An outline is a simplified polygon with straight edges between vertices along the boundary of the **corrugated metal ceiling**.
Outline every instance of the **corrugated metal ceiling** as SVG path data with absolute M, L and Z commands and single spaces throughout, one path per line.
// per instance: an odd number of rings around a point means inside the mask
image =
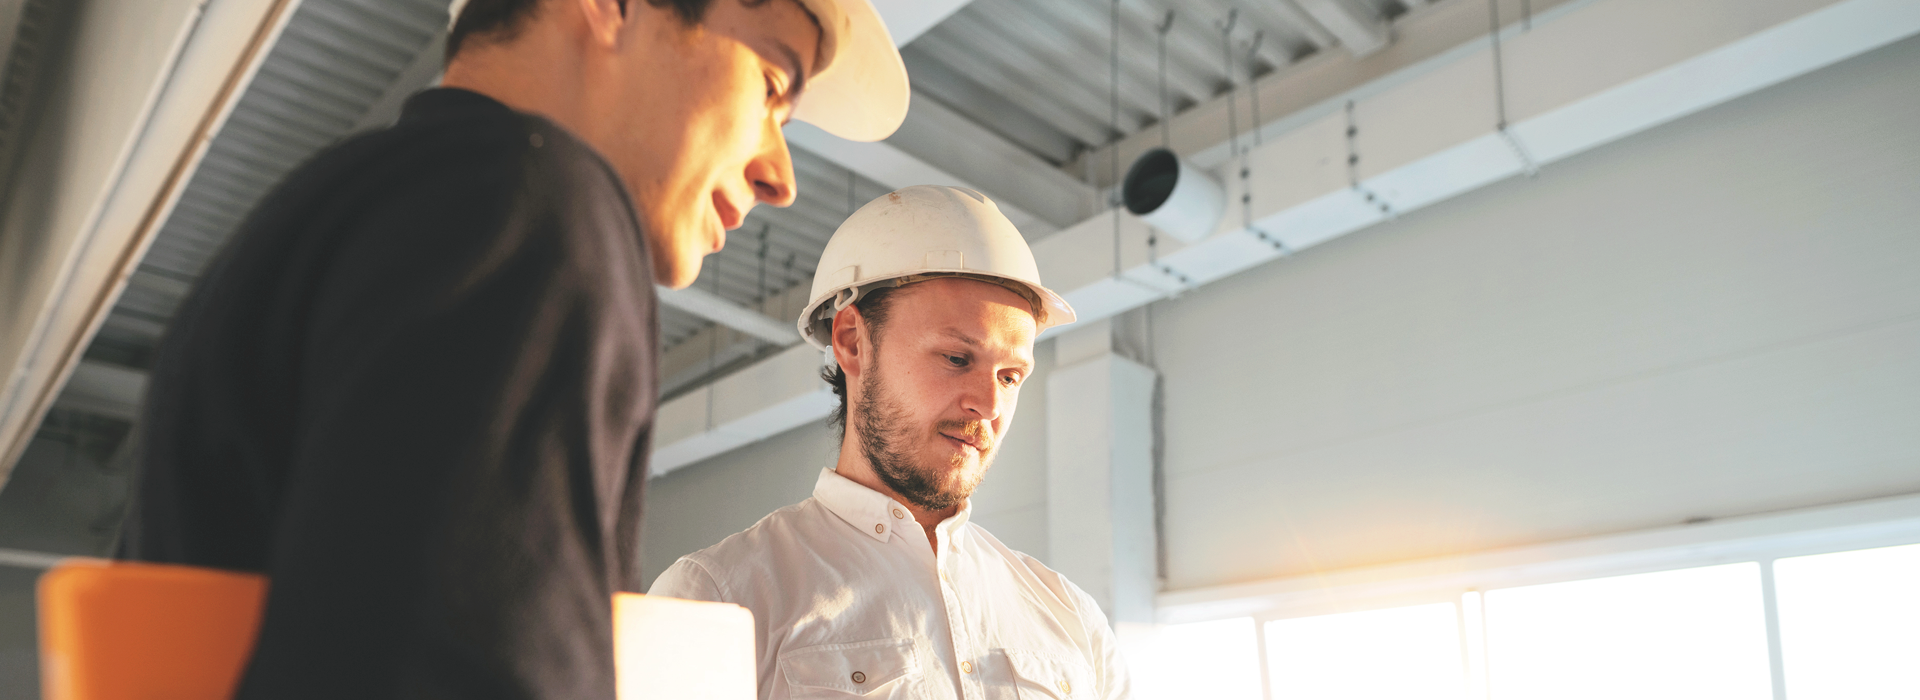
M 936 100 L 1047 162 L 1066 165 L 1082 152 L 1158 123 L 1161 113 L 1157 26 L 1173 17 L 1166 35 L 1168 108 L 1175 113 L 1220 95 L 1229 85 L 1221 41 L 1229 11 L 1236 14 L 1233 42 L 1238 80 L 1248 76 L 1247 54 L 1256 32 L 1262 37 L 1250 71 L 1256 76 L 1333 45 L 1334 39 L 1291 0 L 1231 1 L 1120 0 L 1120 121 L 1109 125 L 1109 54 L 1112 4 L 1107 0 L 976 0 L 903 49 L 918 100 Z M 346 135 L 444 29 L 446 0 L 305 0 L 227 122 L 88 353 L 90 359 L 142 369 L 188 289 L 258 199 L 299 162 Z M 853 208 L 891 189 L 816 154 L 795 150 L 800 199 L 789 209 L 755 208 L 724 250 L 709 260 L 696 284 L 742 306 L 759 307 L 770 297 L 808 282 L 827 238 Z M 711 322 L 671 308 L 662 308 L 662 344 L 669 349 L 701 336 Z M 1400 0 L 1350 0 L 1386 18 L 1404 11 Z M 753 353 L 736 345 L 728 356 Z

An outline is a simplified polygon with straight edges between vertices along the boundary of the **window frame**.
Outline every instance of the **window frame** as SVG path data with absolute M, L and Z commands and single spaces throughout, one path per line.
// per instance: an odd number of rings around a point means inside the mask
M 1686 524 L 1445 557 L 1230 585 L 1163 592 L 1156 597 L 1156 621 L 1164 625 L 1245 617 L 1253 618 L 1262 698 L 1273 698 L 1266 641 L 1268 621 L 1434 603 L 1453 603 L 1461 616 L 1470 698 L 1480 700 L 1486 697 L 1484 623 L 1473 624 L 1474 610 L 1482 610 L 1481 594 L 1491 590 L 1757 561 L 1760 569 L 1773 697 L 1785 700 L 1785 679 L 1773 561 L 1804 556 L 1920 543 L 1920 495 L 1906 495 L 1757 515 L 1692 522 Z

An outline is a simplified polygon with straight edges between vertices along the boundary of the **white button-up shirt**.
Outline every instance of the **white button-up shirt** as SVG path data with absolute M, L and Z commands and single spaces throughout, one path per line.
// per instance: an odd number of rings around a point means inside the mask
M 752 611 L 756 628 L 760 698 L 891 698 L 981 700 L 1048 698 L 1103 699 L 1128 697 L 1128 680 L 1113 633 L 1095 602 L 1080 589 L 1033 558 L 1008 548 L 982 528 L 969 522 L 970 503 L 935 528 L 936 543 L 930 547 L 924 530 L 904 506 L 829 469 L 822 473 L 811 498 L 768 515 L 752 527 L 702 551 L 682 557 L 653 583 L 650 594 L 739 604 Z

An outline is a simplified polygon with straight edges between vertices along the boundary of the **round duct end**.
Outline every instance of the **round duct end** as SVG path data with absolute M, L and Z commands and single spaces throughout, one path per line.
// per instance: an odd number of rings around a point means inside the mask
M 1218 183 L 1165 148 L 1155 148 L 1141 155 L 1130 168 L 1122 184 L 1122 200 L 1128 210 L 1156 228 L 1185 242 L 1196 242 L 1213 233 L 1224 213 L 1224 191 Z

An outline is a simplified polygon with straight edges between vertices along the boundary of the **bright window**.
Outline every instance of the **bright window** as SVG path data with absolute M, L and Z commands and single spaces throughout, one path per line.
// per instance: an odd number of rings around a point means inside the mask
M 1464 685 L 1462 644 L 1457 606 L 1452 603 L 1437 604 L 1269 621 L 1266 630 L 1270 682 L 1275 700 L 1457 700 L 1463 696 Z
M 1867 700 L 1920 697 L 1920 620 L 1920 545 L 1903 546 L 1781 559 L 1774 563 L 1787 692 L 1795 700 Z
M 1128 645 L 1127 652 L 1134 690 L 1133 697 L 1143 700 L 1185 700 L 1193 698 L 1228 700 L 1257 700 L 1261 698 L 1255 625 L 1252 618 L 1243 617 L 1214 621 L 1162 626 L 1149 637 L 1135 640 Z
M 1770 666 L 1759 564 L 1745 563 L 1496 590 L 1484 594 L 1489 696 L 1495 700 L 1663 700 L 1769 700 L 1772 696 Z

